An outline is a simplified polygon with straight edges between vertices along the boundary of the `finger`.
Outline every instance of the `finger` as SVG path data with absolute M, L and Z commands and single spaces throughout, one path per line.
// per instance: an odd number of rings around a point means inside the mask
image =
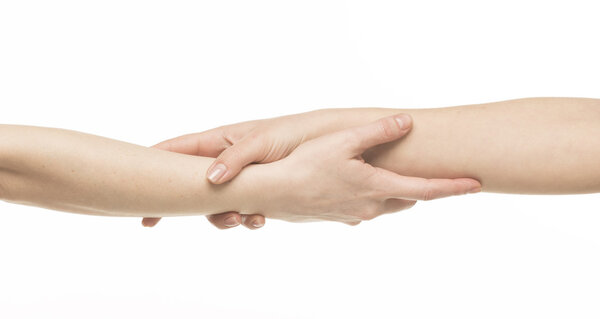
M 266 157 L 265 151 L 267 148 L 260 138 L 245 137 L 235 144 L 227 148 L 221 152 L 207 171 L 206 175 L 209 181 L 215 184 L 220 184 L 229 181 L 234 177 L 247 165 L 254 162 L 259 162 Z
M 351 226 L 355 226 L 361 223 L 361 221 L 346 221 L 348 222 L 343 222 L 346 224 Z
M 383 190 L 385 195 L 391 198 L 395 198 L 413 200 L 430 200 L 457 195 L 463 195 L 469 193 L 475 193 L 481 191 L 481 184 L 476 180 L 468 178 L 446 179 L 428 179 L 417 177 L 409 177 L 400 175 L 377 167 L 377 173 L 372 178 L 370 182 L 373 188 Z
M 247 215 L 243 217 L 246 217 L 242 219 L 242 223 L 248 228 L 253 230 L 256 229 L 263 227 L 265 223 L 265 219 L 264 216 L 256 214 L 252 214 L 254 215 Z
M 345 136 L 344 138 L 347 142 L 349 137 L 351 142 L 347 144 L 352 157 L 361 154 L 369 148 L 381 144 L 393 141 L 402 137 L 408 133 L 412 126 L 412 118 L 406 114 L 398 114 L 398 115 L 386 117 L 366 125 L 353 128 L 338 133 Z
M 223 128 L 218 128 L 203 132 L 184 135 L 158 143 L 152 147 L 168 151 L 192 155 L 212 157 L 216 157 L 231 144 L 225 137 L 224 130 Z
M 158 217 L 160 218 L 143 218 L 142 221 L 142 225 L 145 227 L 152 227 L 156 225 L 160 220 L 162 218 Z
M 384 201 L 382 210 L 384 214 L 393 213 L 408 209 L 413 207 L 417 202 L 418 201 L 412 200 L 408 200 L 393 198 L 391 198 Z
M 226 212 L 224 213 L 216 214 L 212 215 L 208 215 L 207 218 L 214 226 L 220 229 L 227 229 L 235 227 L 241 224 L 242 219 L 239 213 L 235 212 Z

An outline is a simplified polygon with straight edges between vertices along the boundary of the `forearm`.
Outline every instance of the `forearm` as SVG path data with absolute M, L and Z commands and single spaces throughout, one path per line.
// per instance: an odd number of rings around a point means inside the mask
M 530 194 L 556 194 L 600 192 L 600 100 L 573 98 L 530 98 L 483 104 L 431 109 L 366 109 L 349 115 L 350 121 L 365 121 L 395 113 L 408 113 L 414 118 L 413 130 L 402 140 L 371 149 L 364 158 L 373 165 L 392 170 L 400 174 L 412 176 L 445 178 L 470 177 L 477 179 L 483 184 L 483 191 Z
M 249 189 L 245 184 L 249 176 L 225 185 L 217 186 L 207 183 L 204 173 L 213 159 L 168 152 L 81 133 L 58 129 L 22 126 L 0 125 L 0 182 L 2 199 L 13 202 L 72 212 L 101 215 L 138 216 L 150 217 L 159 216 L 219 213 L 228 210 L 244 209 L 241 203 L 246 202 Z

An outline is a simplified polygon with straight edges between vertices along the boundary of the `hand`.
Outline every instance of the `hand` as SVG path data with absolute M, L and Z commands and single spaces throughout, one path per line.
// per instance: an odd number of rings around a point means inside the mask
M 265 218 L 261 215 L 252 215 L 240 214 L 237 212 L 226 212 L 218 214 L 210 215 L 206 216 L 209 222 L 210 222 L 216 227 L 220 229 L 227 229 L 239 226 L 241 223 L 249 229 L 257 229 L 263 227 L 265 223 Z M 156 225 L 161 219 L 160 217 L 146 217 L 142 219 L 142 225 L 146 227 L 152 227 Z
M 219 184 L 230 180 L 235 176 L 247 165 L 254 162 L 259 163 L 268 163 L 284 158 L 303 142 L 326 133 L 339 129 L 340 122 L 346 125 L 352 125 L 347 121 L 340 121 L 339 110 L 320 110 L 310 112 L 285 116 L 269 119 L 249 121 L 220 127 L 199 133 L 189 134 L 161 142 L 153 147 L 169 151 L 198 156 L 218 157 L 207 171 L 207 177 L 212 183 Z M 242 224 L 251 229 L 256 229 L 262 227 L 266 221 L 262 215 L 241 215 L 236 212 L 228 212 L 207 216 L 208 220 L 219 229 L 231 228 Z M 141 223 L 147 227 L 153 227 L 159 222 L 161 218 L 144 218 Z M 220 167 L 219 163 L 229 169 L 221 173 L 213 174 L 215 166 Z
M 228 138 L 226 135 L 218 135 L 219 128 L 201 133 L 186 135 L 173 139 L 164 141 L 152 147 L 173 152 L 199 156 L 216 157 L 225 149 L 232 144 L 235 139 Z M 220 229 L 227 229 L 235 227 L 242 224 L 250 229 L 258 229 L 265 225 L 265 218 L 261 215 L 242 215 L 236 212 L 225 212 L 219 214 L 209 215 L 205 217 L 216 227 Z M 142 219 L 142 225 L 146 227 L 153 227 L 162 219 L 158 217 L 146 217 Z M 256 121 L 237 124 L 241 132 L 246 129 L 251 129 Z M 192 137 L 200 135 L 197 139 Z
M 311 140 L 300 145 L 286 158 L 269 164 L 252 166 L 243 171 L 239 178 L 246 179 L 246 174 L 260 176 L 259 186 L 260 194 L 255 194 L 250 207 L 245 207 L 243 212 L 260 213 L 267 217 L 297 222 L 302 221 L 330 220 L 355 225 L 364 220 L 369 220 L 382 214 L 398 211 L 412 207 L 419 200 L 429 200 L 449 196 L 477 192 L 481 189 L 480 183 L 470 178 L 446 179 L 429 179 L 402 176 L 387 170 L 371 166 L 362 159 L 361 154 L 368 149 L 377 145 L 393 141 L 405 135 L 411 129 L 412 121 L 408 115 L 399 115 L 391 117 L 387 117 L 370 124 L 340 131 Z
M 268 163 L 280 160 L 288 155 L 302 143 L 325 134 L 354 126 L 351 119 L 342 115 L 343 110 L 328 109 L 314 111 L 267 119 L 244 122 L 220 127 L 199 133 L 189 134 L 161 142 L 154 147 L 186 154 L 216 157 L 215 162 L 207 169 L 207 177 L 213 184 L 221 184 L 234 178 L 246 165 L 253 163 Z

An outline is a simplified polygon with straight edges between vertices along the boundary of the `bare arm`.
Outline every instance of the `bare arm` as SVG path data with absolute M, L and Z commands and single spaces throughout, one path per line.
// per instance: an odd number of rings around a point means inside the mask
M 275 118 L 229 125 L 203 132 L 179 137 L 160 143 L 158 147 L 172 151 L 193 154 L 204 145 L 212 144 L 216 147 L 204 151 L 218 156 L 211 169 L 223 164 L 228 170 L 212 183 L 220 184 L 232 179 L 247 163 L 275 161 L 285 157 L 300 144 L 316 137 L 350 127 L 367 123 L 384 116 L 397 113 L 409 113 L 414 119 L 414 129 L 400 141 L 377 147 L 363 155 L 373 165 L 392 170 L 402 175 L 440 178 L 471 177 L 481 181 L 484 191 L 529 194 L 555 194 L 600 192 L 600 107 L 600 99 L 582 98 L 525 98 L 482 104 L 426 109 L 391 109 L 373 108 L 327 109 Z M 217 147 L 230 142 L 234 145 L 225 149 Z M 216 176 L 209 170 L 207 176 Z
M 230 209 L 240 209 L 240 204 L 249 194 L 250 188 L 244 190 L 245 180 L 221 186 L 210 185 L 201 175 L 213 159 L 167 152 L 82 133 L 60 129 L 10 125 L 0 125 L 0 181 L 3 199 L 13 202 L 79 213 L 103 215 L 138 216 L 153 216 L 203 214 L 215 213 Z
M 570 98 L 535 98 L 447 108 L 414 110 L 369 109 L 325 110 L 311 113 L 325 124 L 332 117 L 336 120 L 324 125 L 324 133 L 359 124 L 393 113 L 404 112 L 413 116 L 415 123 L 414 131 L 401 141 L 374 148 L 362 156 L 371 163 L 404 175 L 432 178 L 474 177 L 482 182 L 484 191 L 551 194 L 568 193 L 588 193 L 600 191 L 600 141 L 600 108 L 598 100 Z M 267 170 L 253 168 L 232 182 L 219 186 L 210 184 L 201 175 L 213 159 L 166 152 L 81 133 L 57 129 L 4 125 L 0 129 L 0 196 L 9 201 L 75 212 L 95 214 L 156 217 L 171 215 L 212 214 L 230 210 L 252 212 L 261 209 L 252 201 L 261 197 L 260 182 L 265 173 L 282 179 L 274 183 L 284 186 L 286 172 L 297 171 L 298 163 L 274 175 Z M 451 186 L 444 195 L 466 192 L 474 183 L 446 184 Z M 326 147 L 312 147 L 328 153 L 339 145 L 325 139 Z M 302 141 L 317 137 L 304 132 L 298 140 Z M 312 152 L 310 159 L 320 161 L 322 156 Z M 191 137 L 176 141 L 186 147 Z M 419 190 L 427 191 L 426 184 L 420 183 Z M 327 175 L 332 168 L 320 166 Z M 314 187 L 302 184 L 296 187 Z M 409 198 L 416 198 L 414 191 Z
M 406 112 L 414 118 L 414 128 L 403 140 L 376 147 L 365 155 L 365 159 L 374 165 L 389 169 L 403 175 L 436 178 L 471 177 L 481 181 L 484 191 L 494 192 L 530 194 L 563 194 L 600 192 L 600 100 L 583 98 L 529 98 L 484 104 L 432 109 L 420 109 L 392 110 L 372 109 L 373 116 L 378 117 L 389 113 Z
M 356 158 L 368 148 L 398 139 L 411 129 L 411 118 L 405 115 L 385 118 L 369 124 L 323 136 L 305 144 L 284 161 L 263 165 L 251 165 L 235 181 L 222 185 L 212 185 L 202 176 L 213 159 L 162 151 L 92 135 L 60 129 L 9 125 L 0 125 L 0 186 L 2 199 L 13 202 L 78 213 L 117 216 L 165 216 L 211 214 L 229 210 L 252 214 L 258 212 L 268 217 L 291 221 L 331 220 L 354 224 L 386 212 L 402 210 L 414 205 L 414 200 L 422 199 L 424 194 L 435 194 L 439 197 L 464 194 L 480 186 L 478 182 L 470 179 L 428 180 L 401 176 L 382 169 L 377 169 Z
M 205 175 L 216 185 L 230 181 L 247 165 L 252 162 L 267 163 L 282 159 L 304 142 L 335 131 L 362 124 L 386 115 L 402 112 L 412 115 L 415 121 L 415 129 L 401 141 L 373 148 L 362 156 L 370 163 L 405 175 L 442 178 L 465 177 L 476 178 L 483 184 L 483 191 L 530 194 L 559 194 L 600 192 L 600 121 L 600 100 L 587 98 L 525 98 L 482 104 L 430 109 L 383 109 L 379 108 L 345 109 L 326 109 L 274 118 L 227 125 L 199 133 L 185 135 L 159 143 L 156 147 L 184 154 L 218 156 Z M 229 218 L 240 218 L 237 213 L 229 212 L 211 216 L 217 221 Z M 155 225 L 159 219 L 145 218 L 144 223 Z M 220 174 L 215 174 L 216 168 L 221 168 Z

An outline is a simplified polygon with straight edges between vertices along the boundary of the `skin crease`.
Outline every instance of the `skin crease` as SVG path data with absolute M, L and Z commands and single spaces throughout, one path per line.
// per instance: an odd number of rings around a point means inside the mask
M 430 180 L 402 176 L 367 164 L 358 157 L 369 147 L 398 139 L 410 131 L 411 121 L 409 116 L 385 118 L 370 124 L 319 137 L 304 144 L 284 160 L 269 164 L 248 166 L 233 182 L 220 185 L 210 184 L 202 175 L 214 159 L 168 152 L 68 130 L 26 126 L 0 125 L 0 168 L 1 196 L 6 201 L 77 213 L 112 216 L 148 216 L 152 217 L 214 214 L 226 210 L 252 214 L 258 212 L 267 217 L 297 222 L 302 221 L 328 220 L 354 224 L 381 214 L 411 207 L 415 200 L 436 198 L 462 194 L 480 186 L 478 182 L 470 179 L 442 180 Z
M 327 109 L 276 118 L 230 125 L 165 141 L 156 146 L 172 151 L 192 154 L 196 151 L 210 151 L 215 156 L 221 153 L 211 167 L 220 162 L 225 163 L 232 170 L 218 184 L 230 180 L 247 163 L 264 161 L 264 156 L 249 151 L 276 143 L 289 145 L 278 149 L 295 148 L 300 143 L 323 134 L 368 122 L 380 117 L 400 112 L 410 114 L 414 119 L 414 129 L 400 141 L 372 148 L 363 155 L 364 159 L 375 166 L 386 168 L 404 175 L 441 178 L 472 177 L 482 182 L 485 191 L 492 192 L 530 194 L 560 194 L 600 192 L 600 138 L 600 100 L 588 98 L 525 98 L 489 103 L 430 109 L 386 109 L 374 108 L 352 109 Z M 225 135 L 233 136 L 234 145 L 226 149 L 216 147 L 203 149 L 197 145 L 207 145 Z M 266 162 L 284 157 L 289 154 L 269 152 L 272 156 Z M 214 217 L 240 217 L 235 213 L 225 213 Z M 290 136 L 289 140 L 280 141 L 273 137 Z M 147 219 L 149 223 L 156 224 L 157 219 Z

